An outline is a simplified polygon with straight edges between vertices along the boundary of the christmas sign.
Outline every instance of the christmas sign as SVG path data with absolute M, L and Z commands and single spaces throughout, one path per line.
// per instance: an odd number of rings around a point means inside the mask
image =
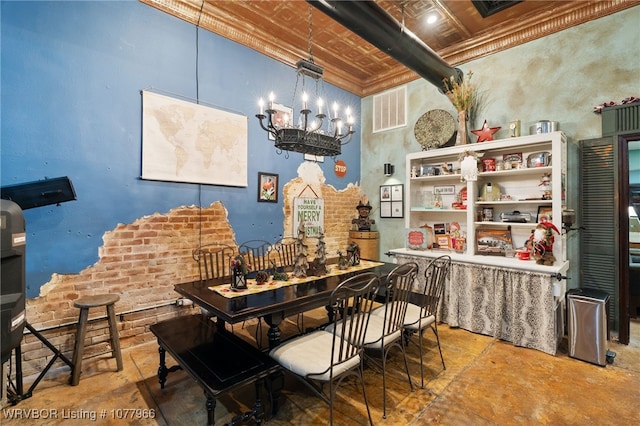
M 324 200 L 320 198 L 294 198 L 293 214 L 293 234 L 295 234 L 301 221 L 304 226 L 306 237 L 319 237 L 324 228 Z

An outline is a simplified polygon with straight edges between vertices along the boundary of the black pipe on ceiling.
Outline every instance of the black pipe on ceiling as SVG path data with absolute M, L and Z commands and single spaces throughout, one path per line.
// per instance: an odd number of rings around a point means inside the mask
M 403 26 L 373 1 L 315 0 L 306 0 L 310 4 L 401 63 L 431 83 L 443 92 L 443 80 L 454 76 L 457 81 L 461 82 L 463 78 L 463 73 L 460 69 L 452 67 L 414 34 Z

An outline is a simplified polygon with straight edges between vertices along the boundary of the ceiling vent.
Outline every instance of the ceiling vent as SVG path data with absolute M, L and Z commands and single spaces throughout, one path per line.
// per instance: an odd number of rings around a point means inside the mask
M 523 0 L 512 1 L 508 0 L 493 0 L 495 1 L 472 0 L 473 4 L 483 18 L 485 18 L 517 4 Z
M 373 133 L 379 132 L 406 126 L 407 119 L 406 114 L 407 109 L 406 104 L 406 85 L 401 87 L 389 90 L 373 96 Z

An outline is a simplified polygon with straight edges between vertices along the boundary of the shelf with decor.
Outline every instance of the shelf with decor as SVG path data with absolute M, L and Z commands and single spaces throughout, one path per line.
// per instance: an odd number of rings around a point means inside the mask
M 513 204 L 524 205 L 528 204 L 537 205 L 551 205 L 553 200 L 502 200 L 498 201 L 479 201 L 474 204 L 479 206 L 486 205 L 508 205 Z
M 553 168 L 550 166 L 538 166 L 540 167 L 525 168 L 521 169 L 513 168 L 509 170 L 498 170 L 486 172 L 479 172 L 478 175 L 480 177 L 485 177 L 490 176 L 494 177 L 498 176 L 502 177 L 503 176 L 524 176 L 546 172 L 551 173 Z
M 411 206 L 411 211 L 416 212 L 431 212 L 436 213 L 440 212 L 455 213 L 465 213 L 466 215 L 466 210 L 459 209 L 445 208 L 438 209 L 438 208 L 419 206 L 413 206 L 412 208 Z
M 567 137 L 561 132 L 547 133 L 436 149 L 407 154 L 406 159 L 406 176 L 407 188 L 405 226 L 409 229 L 441 229 L 454 222 L 460 229 L 456 229 L 456 237 L 466 236 L 466 248 L 460 253 L 481 263 L 487 256 L 478 247 L 478 235 L 484 236 L 487 229 L 508 230 L 513 248 L 523 247 L 542 216 L 552 222 L 557 229 L 562 229 L 561 217 L 566 205 L 566 165 Z M 461 162 L 468 155 L 476 156 L 478 165 L 477 180 L 464 181 L 461 177 Z M 567 260 L 564 234 L 554 234 L 553 250 L 557 266 Z M 440 208 L 433 208 L 433 200 L 437 196 Z M 504 258 L 504 250 L 497 254 Z M 439 254 L 443 247 L 436 247 Z
M 555 354 L 564 332 L 564 303 L 570 263 L 567 257 L 567 233 L 555 233 L 552 249 L 555 260 L 552 264 L 540 264 L 532 258 L 507 257 L 506 241 L 515 248 L 524 246 L 542 217 L 550 221 L 558 230 L 562 230 L 562 212 L 567 206 L 567 184 L 571 189 L 574 204 L 577 185 L 576 177 L 567 183 L 567 138 L 561 131 L 436 149 L 407 154 L 406 159 L 406 175 L 405 222 L 407 237 L 405 247 L 390 250 L 399 263 L 416 262 L 420 268 L 426 268 L 430 261 L 444 254 L 450 255 L 452 264 L 443 300 L 443 322 L 472 331 L 494 335 L 495 330 L 506 331 L 502 339 Z M 477 158 L 478 170 L 476 177 L 464 170 L 469 180 L 461 180 L 463 160 L 470 155 Z M 536 327 L 516 325 L 527 313 L 535 313 Z M 436 192 L 443 192 L 440 209 L 426 208 Z M 492 306 L 506 306 L 513 318 L 496 317 Z M 577 158 L 577 144 L 571 144 L 571 156 Z M 524 338 L 521 333 L 510 333 L 516 329 L 528 329 Z M 438 242 L 451 245 L 449 249 L 433 246 Z M 485 330 L 478 329 L 477 324 L 487 325 Z M 450 233 L 455 222 L 456 234 Z M 422 170 L 434 175 L 422 175 Z M 575 253 L 574 238 L 571 252 Z M 422 235 L 426 243 L 420 245 Z M 443 167 L 447 174 L 440 174 Z
M 476 221 L 475 224 L 476 228 L 481 227 L 490 227 L 509 228 L 507 227 L 516 228 L 522 228 L 531 229 L 535 228 L 536 224 L 528 222 L 527 223 L 517 222 L 504 222 L 490 221 L 492 222 L 484 221 Z

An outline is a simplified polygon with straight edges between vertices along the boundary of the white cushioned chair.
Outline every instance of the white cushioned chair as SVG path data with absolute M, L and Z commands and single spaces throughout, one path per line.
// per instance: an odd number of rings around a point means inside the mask
M 421 388 L 424 388 L 423 340 L 423 333 L 425 329 L 431 328 L 435 335 L 442 364 L 444 370 L 446 368 L 442 353 L 437 327 L 437 313 L 440 300 L 444 290 L 446 276 L 448 275 L 451 263 L 450 256 L 445 255 L 432 260 L 427 267 L 424 274 L 425 277 L 424 288 L 422 292 L 418 294 L 412 294 L 410 298 L 411 301 L 407 306 L 404 324 L 405 335 L 407 343 L 412 335 L 417 334 L 418 338 L 421 379 Z
M 363 377 L 363 344 L 366 331 L 379 282 L 378 276 L 372 273 L 363 273 L 345 280 L 332 292 L 328 305 L 333 314 L 332 318 L 341 318 L 339 327 L 332 327 L 332 333 L 320 329 L 284 342 L 270 351 L 270 356 L 284 368 L 291 372 L 327 403 L 330 409 L 330 424 L 333 424 L 333 407 L 337 389 L 344 378 L 354 375 L 360 380 L 364 399 L 370 424 L 372 424 Z M 323 389 L 328 383 L 328 393 Z
M 410 291 L 418 274 L 418 267 L 416 263 L 406 263 L 395 268 L 388 274 L 382 287 L 378 294 L 384 293 L 385 303 L 372 311 L 364 345 L 366 359 L 381 368 L 383 383 L 383 418 L 386 418 L 386 392 L 387 358 L 391 349 L 395 348 L 401 351 L 407 376 L 411 391 L 413 391 L 413 386 L 408 367 L 403 336 L 403 330 Z

